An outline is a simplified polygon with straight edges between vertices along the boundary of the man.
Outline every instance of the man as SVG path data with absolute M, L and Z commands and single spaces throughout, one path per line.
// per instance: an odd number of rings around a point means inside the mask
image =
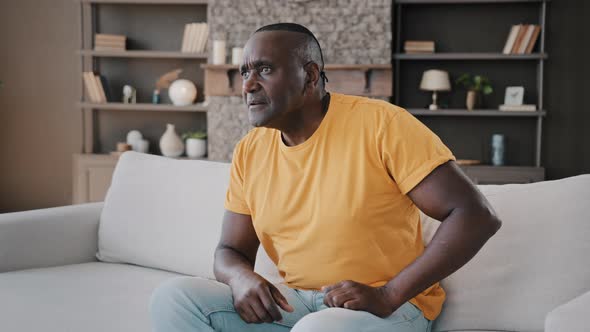
M 435 135 L 403 109 L 381 101 L 326 92 L 323 56 L 319 44 L 311 32 L 301 25 L 283 23 L 266 26 L 256 31 L 247 42 L 240 70 L 243 78 L 243 95 L 248 107 L 249 120 L 256 128 L 241 140 L 235 149 L 221 237 L 215 256 L 215 274 L 218 282 L 193 278 L 175 279 L 160 287 L 152 297 L 151 310 L 156 331 L 392 331 L 428 331 L 441 310 L 445 295 L 438 282 L 465 264 L 502 225 L 485 199 L 456 166 L 453 155 Z M 261 243 L 286 282 L 275 286 L 253 271 L 257 249 Z M 443 222 L 428 247 L 423 246 L 418 209 Z

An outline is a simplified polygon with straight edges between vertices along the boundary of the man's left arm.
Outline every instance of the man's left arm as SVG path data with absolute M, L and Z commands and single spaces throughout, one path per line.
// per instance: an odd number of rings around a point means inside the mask
M 438 167 L 407 194 L 419 209 L 432 218 L 443 221 L 422 255 L 404 269 L 384 286 L 379 288 L 373 288 L 350 281 L 346 281 L 324 288 L 326 305 L 368 311 L 382 317 L 386 317 L 407 301 L 413 298 L 435 283 L 445 278 L 467 263 L 500 228 L 501 222 L 494 212 L 490 204 L 452 160 Z

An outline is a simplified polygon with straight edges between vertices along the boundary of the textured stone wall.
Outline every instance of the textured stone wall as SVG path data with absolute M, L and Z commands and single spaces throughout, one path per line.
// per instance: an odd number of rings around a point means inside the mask
M 228 60 L 233 46 L 243 47 L 252 32 L 263 25 L 280 22 L 293 22 L 301 24 L 310 29 L 317 37 L 324 53 L 325 62 L 332 64 L 389 64 L 391 60 L 391 0 L 238 0 L 209 0 L 208 19 L 211 36 L 226 34 Z M 209 145 L 209 158 L 213 160 L 230 160 L 234 146 L 249 129 L 245 105 L 237 97 L 210 97 L 208 117 Z

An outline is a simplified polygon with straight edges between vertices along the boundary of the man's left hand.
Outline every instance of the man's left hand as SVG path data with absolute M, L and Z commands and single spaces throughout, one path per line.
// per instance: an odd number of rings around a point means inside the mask
M 377 316 L 384 318 L 392 314 L 397 309 L 397 305 L 394 305 L 390 299 L 385 287 L 373 287 L 352 281 L 347 280 L 328 286 L 322 287 L 322 291 L 325 293 L 324 302 L 328 307 L 340 307 L 353 310 L 367 311 Z

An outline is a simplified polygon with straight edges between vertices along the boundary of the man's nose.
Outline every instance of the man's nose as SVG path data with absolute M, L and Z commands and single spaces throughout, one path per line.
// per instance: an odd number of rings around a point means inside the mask
M 255 92 L 259 90 L 260 89 L 260 85 L 258 81 L 258 77 L 256 73 L 252 72 L 247 78 L 243 79 L 242 89 L 244 94 Z

